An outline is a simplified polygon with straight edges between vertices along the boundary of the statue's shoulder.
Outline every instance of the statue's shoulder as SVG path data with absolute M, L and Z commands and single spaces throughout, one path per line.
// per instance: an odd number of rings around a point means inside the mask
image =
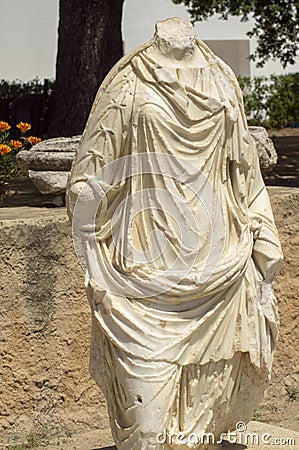
M 237 77 L 232 68 L 219 57 L 215 54 L 213 52 L 204 42 L 197 38 L 197 44 L 201 50 L 205 53 L 206 57 L 209 61 L 210 65 L 213 66 L 215 75 L 221 79 L 223 83 L 230 87 L 235 93 L 239 102 L 242 102 L 242 95 L 241 91 Z
M 130 63 L 133 58 L 137 57 L 141 52 L 149 47 L 153 44 L 153 39 L 126 54 L 117 62 L 109 72 L 103 81 L 99 89 L 99 93 L 105 92 L 110 85 L 116 80 L 118 80 L 132 72 L 132 69 Z
M 231 67 L 226 63 L 218 56 L 214 53 L 206 43 L 198 38 L 196 38 L 196 40 L 197 44 L 200 49 L 205 55 L 210 64 L 218 67 L 218 70 L 222 71 L 223 73 L 227 75 L 232 79 L 236 80 L 236 76 Z
M 144 50 L 152 45 L 152 39 L 136 49 L 126 54 L 117 62 L 109 72 L 98 89 L 94 102 L 91 109 L 90 116 L 94 113 L 96 109 L 101 108 L 109 103 L 108 98 L 113 97 L 115 101 L 117 96 L 120 98 L 124 96 L 129 97 L 134 91 L 134 84 L 136 80 L 136 76 L 130 63 L 133 58 L 137 57 Z

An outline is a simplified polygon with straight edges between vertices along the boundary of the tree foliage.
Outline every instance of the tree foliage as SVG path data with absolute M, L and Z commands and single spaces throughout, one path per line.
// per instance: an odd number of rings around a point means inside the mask
M 249 38 L 255 36 L 257 40 L 257 49 L 251 58 L 257 61 L 257 66 L 262 67 L 270 58 L 277 58 L 284 68 L 288 64 L 294 64 L 298 47 L 298 33 L 299 25 L 298 0 L 244 0 L 240 1 L 234 0 L 171 0 L 176 4 L 184 3 L 194 22 L 204 20 L 215 14 L 219 14 L 222 19 L 228 19 L 228 16 L 239 16 L 243 22 L 253 16 L 254 22 L 253 28 L 248 34 Z
M 251 125 L 263 126 L 269 129 L 273 128 L 280 129 L 286 127 L 299 126 L 299 73 L 293 73 L 284 75 L 271 75 L 269 78 L 265 77 L 256 77 L 252 78 L 246 77 L 239 77 L 240 86 L 243 92 L 244 106 L 248 122 Z

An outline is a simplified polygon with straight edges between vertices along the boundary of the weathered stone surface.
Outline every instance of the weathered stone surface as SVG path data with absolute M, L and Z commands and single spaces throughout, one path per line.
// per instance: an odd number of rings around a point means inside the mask
M 65 192 L 69 172 L 81 138 L 79 134 L 78 136 L 67 138 L 63 137 L 46 140 L 41 142 L 30 149 L 19 152 L 17 156 L 17 164 L 24 170 L 29 171 L 29 176 L 39 191 L 43 194 L 52 194 Z
M 42 141 L 33 147 L 34 152 L 76 152 L 81 138 L 81 135 L 70 137 L 61 137 L 53 138 L 46 140 Z
M 75 154 L 74 152 L 50 152 L 52 151 L 42 152 L 40 151 L 36 152 L 31 149 L 19 152 L 17 156 L 17 161 L 19 166 L 25 170 L 48 171 L 69 171 Z
M 0 449 L 6 448 L 5 444 L 16 444 L 19 439 L 26 441 L 26 436 L 34 434 L 41 435 L 51 435 L 62 429 L 67 432 L 89 430 L 108 427 L 106 408 L 103 396 L 91 379 L 88 372 L 90 314 L 83 286 L 83 273 L 76 260 L 71 237 L 71 227 L 64 208 L 4 208 L 0 209 L 0 274 L 1 296 L 0 313 L 1 319 L 0 340 L 1 344 L 0 355 L 1 360 L 0 371 Z
M 67 138 L 63 137 L 50 139 L 41 142 L 33 147 L 29 150 L 25 150 L 18 153 L 17 158 L 18 165 L 25 170 L 30 170 L 28 169 L 37 170 L 62 171 L 69 171 L 80 141 L 81 137 L 80 135 Z
M 69 175 L 69 172 L 65 171 L 66 172 L 52 171 L 39 171 L 29 170 L 29 176 L 38 190 L 43 194 L 63 193 L 65 191 Z
M 274 165 L 277 164 L 277 154 L 273 143 L 264 127 L 250 126 L 249 130 L 256 143 L 259 160 L 262 173 L 263 176 L 270 172 Z

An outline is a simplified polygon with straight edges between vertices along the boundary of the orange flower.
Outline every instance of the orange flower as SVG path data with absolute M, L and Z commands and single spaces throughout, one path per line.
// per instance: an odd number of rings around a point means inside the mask
M 0 121 L 0 132 L 8 131 L 11 127 L 8 123 L 4 121 Z
M 17 150 L 21 148 L 23 145 L 24 144 L 20 141 L 16 140 L 11 140 L 9 143 L 12 148 Z
M 0 144 L 0 155 L 4 156 L 5 155 L 11 151 L 11 147 L 8 147 L 10 146 L 4 144 Z
M 22 133 L 24 133 L 29 130 L 31 129 L 31 125 L 29 123 L 25 122 L 22 122 L 22 121 L 17 125 L 17 129 L 18 127 Z
M 40 138 L 33 136 L 29 136 L 28 140 L 32 145 L 36 145 L 37 143 L 41 142 L 41 138 Z

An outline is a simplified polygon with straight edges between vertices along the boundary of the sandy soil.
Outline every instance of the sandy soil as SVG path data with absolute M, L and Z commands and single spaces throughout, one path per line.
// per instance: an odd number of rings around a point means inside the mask
M 299 195 L 290 194 L 288 203 L 289 209 L 284 208 L 286 204 L 278 194 L 284 188 L 270 188 L 272 205 L 275 212 L 275 219 L 279 231 L 284 253 L 284 266 L 277 280 L 275 290 L 277 295 L 281 326 L 279 340 L 276 352 L 271 384 L 262 403 L 256 410 L 254 419 L 299 431 L 299 354 L 298 350 L 299 344 L 299 313 L 298 304 L 299 282 L 298 271 L 299 263 L 298 250 L 299 238 L 298 234 L 299 206 Z
M 267 185 L 276 186 L 299 187 L 299 128 L 292 129 L 274 130 L 269 132 L 278 156 L 278 161 L 270 173 L 266 176 L 265 181 Z
M 268 130 L 268 133 L 270 137 L 277 136 L 299 136 L 299 127 L 297 128 L 285 128 L 277 130 L 273 129 L 272 130 Z

